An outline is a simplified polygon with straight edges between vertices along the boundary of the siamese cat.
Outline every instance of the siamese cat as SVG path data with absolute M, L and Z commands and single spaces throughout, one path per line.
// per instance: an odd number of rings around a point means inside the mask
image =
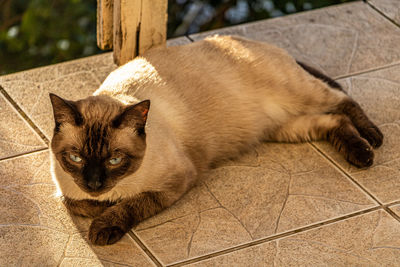
M 50 93 L 55 119 L 54 135 L 51 142 L 51 166 L 53 178 L 66 206 L 72 214 L 94 218 L 90 227 L 88 237 L 93 244 L 104 245 L 115 243 L 136 224 L 170 206 L 192 187 L 211 165 L 225 158 L 231 158 L 262 141 L 299 142 L 315 140 L 328 140 L 351 163 L 358 167 L 369 167 L 373 163 L 374 155 L 373 150 L 382 144 L 383 134 L 367 117 L 359 105 L 344 92 L 339 84 L 316 70 L 296 61 L 285 51 L 272 45 L 231 36 L 214 36 L 185 46 L 152 49 L 111 73 L 93 96 L 77 101 L 69 101 Z

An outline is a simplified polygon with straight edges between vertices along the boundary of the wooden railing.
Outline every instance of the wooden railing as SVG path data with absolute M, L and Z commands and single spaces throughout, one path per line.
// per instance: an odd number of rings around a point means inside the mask
M 133 59 L 134 57 L 143 53 L 151 47 L 166 44 L 167 10 L 168 0 L 97 0 L 97 43 L 99 47 L 104 50 L 113 49 L 114 61 L 117 65 L 121 65 Z

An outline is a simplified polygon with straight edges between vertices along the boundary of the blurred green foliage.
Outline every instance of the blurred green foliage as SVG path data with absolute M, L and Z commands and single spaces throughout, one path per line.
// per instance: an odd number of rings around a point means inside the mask
M 0 74 L 4 74 L 95 54 L 101 53 L 96 44 L 96 0 L 0 0 Z M 269 18 L 344 2 L 348 2 L 352 0 L 223 0 L 169 0 L 168 16 L 168 38 L 227 26 L 250 21 Z
M 63 61 L 102 52 L 96 47 L 96 1 L 74 0 L 1 0 L 0 5 L 0 72 L 2 74 Z

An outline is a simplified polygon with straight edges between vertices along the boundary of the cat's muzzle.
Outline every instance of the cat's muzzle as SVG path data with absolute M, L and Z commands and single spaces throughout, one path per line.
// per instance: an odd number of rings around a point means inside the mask
M 98 180 L 95 181 L 91 180 L 93 181 L 89 181 L 87 184 L 88 188 L 90 188 L 92 190 L 96 191 L 102 187 L 102 182 Z

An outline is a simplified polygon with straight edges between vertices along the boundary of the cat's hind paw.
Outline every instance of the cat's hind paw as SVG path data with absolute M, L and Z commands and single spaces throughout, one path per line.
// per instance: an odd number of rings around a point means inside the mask
M 346 158 L 350 163 L 360 168 L 364 168 L 369 167 L 373 164 L 374 157 L 374 153 L 371 146 L 369 145 L 365 139 L 359 139 L 353 142 L 352 143 L 350 149 Z
M 383 142 L 383 137 L 384 137 L 382 133 L 379 129 L 378 127 L 374 126 L 367 128 L 358 129 L 361 136 L 366 139 L 373 148 L 377 148 L 381 146 Z
M 121 239 L 125 233 L 120 227 L 116 226 L 110 225 L 106 222 L 100 218 L 93 220 L 92 224 L 90 226 L 89 230 L 88 237 L 91 243 L 95 245 L 101 245 L 101 246 L 114 244 L 115 243 Z

